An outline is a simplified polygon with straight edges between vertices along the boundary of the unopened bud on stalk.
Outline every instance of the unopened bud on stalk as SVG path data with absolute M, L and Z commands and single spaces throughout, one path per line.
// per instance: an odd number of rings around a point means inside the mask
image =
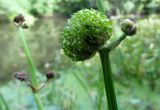
M 129 19 L 126 19 L 122 21 L 120 25 L 122 31 L 127 35 L 131 36 L 136 34 L 137 29 L 135 23 Z
M 16 72 L 15 77 L 17 79 L 21 81 L 25 81 L 26 79 L 26 74 L 22 72 Z
M 18 24 L 21 23 L 23 23 L 25 20 L 23 15 L 21 14 L 20 14 L 14 18 L 13 21 Z
M 46 78 L 49 79 L 55 78 L 54 77 L 54 73 L 52 72 L 47 72 L 46 74 Z
M 28 28 L 28 26 L 25 22 L 25 19 L 23 15 L 21 14 L 17 15 L 16 18 L 15 16 L 13 20 L 16 25 L 22 27 L 24 29 Z

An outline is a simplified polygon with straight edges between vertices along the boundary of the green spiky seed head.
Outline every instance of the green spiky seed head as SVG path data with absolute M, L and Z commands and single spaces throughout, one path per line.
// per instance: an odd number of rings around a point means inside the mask
M 111 37 L 112 31 L 112 24 L 110 20 L 102 13 L 93 9 L 84 9 L 77 12 L 72 15 L 71 19 L 68 20 L 68 22 L 63 31 L 60 38 L 60 42 L 62 46 L 64 53 L 69 57 L 75 61 L 83 61 L 90 58 L 95 55 L 95 54 L 99 48 L 105 44 L 107 40 Z

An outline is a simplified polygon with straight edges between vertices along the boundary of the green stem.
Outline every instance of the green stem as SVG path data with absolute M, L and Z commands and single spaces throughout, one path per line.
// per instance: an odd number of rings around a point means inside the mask
M 4 110 L 4 108 L 2 100 L 0 100 L 0 110 Z
M 111 69 L 109 54 L 109 50 L 108 52 L 107 48 L 103 48 L 105 49 L 100 49 L 99 52 L 102 66 L 103 72 L 104 81 L 105 87 L 106 97 L 108 102 L 108 106 L 109 110 L 118 110 L 116 98 L 114 87 L 112 76 Z M 103 0 L 96 0 L 97 2 L 97 4 L 99 11 L 103 12 L 105 15 L 105 8 L 104 10 Z
M 126 37 L 127 36 L 124 32 L 119 38 L 107 45 L 104 45 L 101 49 L 105 48 L 109 51 L 111 51 L 115 49 Z
M 34 97 L 37 107 L 38 110 L 43 110 L 43 106 L 41 102 L 38 94 L 34 94 L 33 93 Z
M 35 86 L 37 86 L 36 70 L 35 66 L 34 66 L 33 62 L 29 49 L 24 35 L 23 30 L 20 26 L 19 28 L 19 32 L 20 36 L 19 34 L 20 38 L 21 42 L 22 42 L 24 51 L 26 56 L 26 58 L 28 62 L 31 74 L 32 81 L 32 85 Z
M 22 27 L 19 27 L 19 36 L 22 43 L 25 54 L 28 62 L 31 74 L 32 81 L 32 85 L 35 87 L 37 86 L 38 80 L 37 82 L 36 72 L 37 74 L 36 70 L 35 66 L 34 66 L 32 58 L 27 44 L 25 37 L 23 33 L 23 31 Z M 43 110 L 43 107 L 38 95 L 38 94 L 33 93 L 33 94 L 37 107 L 38 110 Z
M 10 110 L 10 109 L 2 94 L 0 92 L 0 110 Z
M 97 6 L 99 11 L 103 12 L 104 14 L 105 12 L 104 5 L 103 4 L 103 0 L 96 0 Z
M 114 87 L 112 76 L 110 61 L 109 55 L 109 51 L 107 49 L 103 49 L 99 51 L 101 61 L 103 72 L 104 81 L 106 94 L 107 99 L 108 103 L 108 106 L 109 110 L 118 110 L 116 98 Z

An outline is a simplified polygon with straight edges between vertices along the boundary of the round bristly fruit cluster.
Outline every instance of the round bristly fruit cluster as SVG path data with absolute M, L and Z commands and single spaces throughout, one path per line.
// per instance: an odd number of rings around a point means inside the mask
M 64 53 L 65 54 L 73 60 L 76 61 L 83 61 L 90 58 L 95 55 L 95 54 L 99 48 L 105 44 L 107 40 L 111 37 L 112 31 L 112 24 L 110 20 L 102 13 L 93 9 L 84 9 L 77 12 L 72 15 L 71 19 L 69 19 L 67 24 L 64 29 L 61 35 L 60 42 L 62 46 Z

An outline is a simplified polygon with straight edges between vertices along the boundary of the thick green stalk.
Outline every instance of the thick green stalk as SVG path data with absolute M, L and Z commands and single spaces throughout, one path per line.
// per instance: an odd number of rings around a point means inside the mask
M 31 74 L 32 81 L 32 85 L 36 87 L 37 85 L 37 84 L 36 69 L 33 63 L 33 62 L 29 49 L 24 35 L 22 27 L 19 27 L 19 36 L 22 43 L 23 48 L 28 62 Z M 38 94 L 33 93 L 33 94 L 37 107 L 38 110 L 43 110 L 43 107 L 38 95 Z
M 104 82 L 105 86 L 105 90 L 108 103 L 108 106 L 109 110 L 118 110 L 116 98 L 114 87 L 112 76 L 111 67 L 110 63 L 109 52 L 107 48 L 106 48 L 99 50 L 100 57 L 103 71 Z M 96 0 L 99 11 L 103 12 L 105 15 L 105 8 L 104 10 L 103 0 Z
M 107 49 L 103 49 L 99 51 L 101 61 L 103 72 L 104 81 L 106 94 L 107 99 L 108 103 L 108 106 L 109 110 L 118 110 L 116 99 L 116 97 L 114 87 L 112 76 L 111 66 L 110 64 L 109 51 Z
M 103 5 L 103 0 L 96 0 L 97 6 L 99 11 L 103 12 L 104 13 L 105 13 L 104 4 Z

